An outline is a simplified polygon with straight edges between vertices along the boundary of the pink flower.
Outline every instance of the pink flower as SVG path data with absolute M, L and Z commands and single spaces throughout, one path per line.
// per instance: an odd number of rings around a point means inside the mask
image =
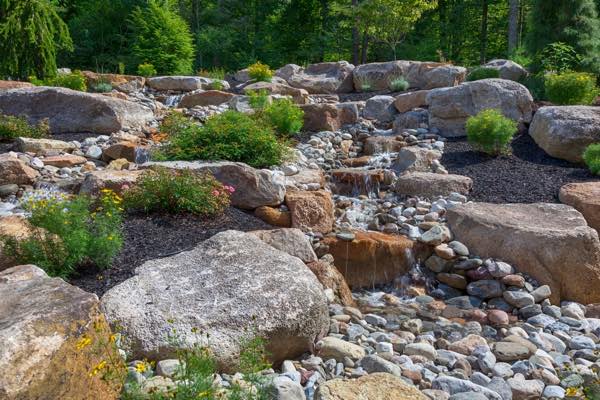
M 229 193 L 233 193 L 235 192 L 235 188 L 231 186 L 224 186 L 224 187 Z
M 219 191 L 215 189 L 215 190 L 212 191 L 212 195 L 215 196 L 219 196 L 220 194 L 220 192 Z

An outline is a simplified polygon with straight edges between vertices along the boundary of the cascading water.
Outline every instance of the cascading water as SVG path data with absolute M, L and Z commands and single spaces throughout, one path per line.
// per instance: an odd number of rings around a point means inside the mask
M 165 100 L 165 105 L 168 107 L 173 108 L 177 106 L 180 102 L 183 96 L 184 95 L 178 94 L 180 95 L 175 95 L 167 96 Z

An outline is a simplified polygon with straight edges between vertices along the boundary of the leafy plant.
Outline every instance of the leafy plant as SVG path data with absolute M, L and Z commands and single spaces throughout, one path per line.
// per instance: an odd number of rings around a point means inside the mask
M 517 129 L 517 123 L 506 117 L 498 110 L 493 109 L 490 109 L 479 112 L 476 116 L 471 117 L 467 120 L 466 127 L 468 141 L 481 151 L 489 154 L 496 155 L 506 152 L 509 144 Z
M 304 122 L 304 113 L 302 109 L 295 104 L 289 99 L 285 98 L 273 101 L 262 110 L 262 117 L 266 119 L 267 122 L 273 126 L 277 134 L 286 137 L 288 137 L 300 131 Z
M 600 175 L 600 143 L 596 143 L 588 146 L 583 154 L 583 158 L 585 162 L 589 169 L 593 174 Z
M 0 140 L 11 140 L 18 137 L 37 138 L 42 138 L 49 135 L 49 127 L 47 119 L 35 125 L 30 124 L 25 116 L 12 116 L 0 114 Z
M 270 101 L 269 93 L 266 90 L 262 89 L 257 91 L 253 90 L 249 90 L 247 94 L 249 97 L 248 101 L 253 110 L 259 111 L 264 110 L 268 105 Z
M 556 104 L 563 105 L 587 105 L 592 104 L 599 92 L 596 86 L 596 77 L 592 74 L 569 72 L 560 74 L 551 74 L 546 77 L 545 84 L 545 92 L 548 100 Z
M 157 72 L 153 64 L 149 63 L 143 63 L 138 65 L 137 72 L 138 75 L 148 78 L 154 76 L 158 73 Z
M 525 48 L 523 47 L 518 47 L 509 55 L 509 59 L 520 65 L 524 67 L 527 67 L 532 64 L 533 60 L 527 52 Z
M 42 86 L 63 87 L 79 91 L 86 91 L 87 89 L 86 81 L 85 77 L 80 71 L 76 70 L 69 74 L 60 74 L 56 76 L 40 80 L 34 76 L 30 77 L 30 82 L 37 86 Z
M 99 93 L 104 93 L 111 92 L 113 88 L 111 84 L 107 82 L 100 82 L 95 85 L 92 88 L 94 92 Z
M 30 214 L 29 221 L 36 229 L 32 236 L 20 241 L 13 239 L 5 239 L 5 252 L 23 264 L 34 264 L 45 270 L 51 276 L 69 277 L 79 265 L 92 264 L 100 268 L 107 268 L 120 250 L 123 243 L 121 228 L 122 217 L 121 198 L 110 190 L 103 190 L 97 202 L 86 196 L 69 196 L 56 192 L 43 191 L 31 193 L 22 200 L 22 205 Z
M 408 81 L 404 79 L 405 78 L 401 76 L 399 77 L 391 78 L 389 81 L 389 87 L 393 92 L 397 92 L 406 91 L 410 86 L 409 82 Z
M 258 81 L 270 82 L 273 76 L 273 72 L 268 65 L 264 64 L 260 62 L 256 62 L 248 67 L 248 74 L 251 79 Z
M 214 80 L 214 81 L 210 83 L 210 88 L 213 90 L 222 90 L 224 89 L 224 85 L 222 81 L 218 80 Z
M 547 45 L 541 52 L 539 56 L 539 62 L 543 70 L 547 72 L 563 73 L 577 69 L 581 62 L 581 57 L 572 46 L 566 44 L 561 42 L 556 42 Z
M 467 76 L 467 81 L 475 81 L 484 79 L 495 78 L 500 78 L 499 70 L 494 68 L 484 67 L 477 67 L 471 70 Z
M 172 170 L 165 168 L 156 168 L 145 171 L 134 187 L 124 193 L 126 209 L 140 210 L 146 213 L 157 212 L 162 212 L 174 214 L 183 213 L 190 213 L 205 216 L 220 215 L 229 205 L 230 194 L 234 192 L 234 188 L 223 185 L 210 174 L 201 174 L 188 170 Z
M 522 84 L 528 89 L 532 96 L 536 101 L 546 100 L 545 85 L 546 76 L 542 73 L 537 74 L 531 74 L 521 78 L 519 81 Z
M 243 162 L 255 167 L 264 167 L 279 164 L 286 151 L 285 145 L 279 142 L 272 128 L 245 114 L 233 111 L 228 111 L 209 118 L 203 127 L 191 122 L 185 123 L 172 138 L 162 153 L 166 159 L 177 160 L 226 160 Z

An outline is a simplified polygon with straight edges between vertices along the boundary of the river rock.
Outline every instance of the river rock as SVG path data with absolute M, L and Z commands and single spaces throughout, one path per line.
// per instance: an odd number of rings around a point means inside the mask
M 187 94 L 182 97 L 180 103 L 179 101 L 178 107 L 187 108 L 191 108 L 197 106 L 201 106 L 220 105 L 227 102 L 236 95 L 232 94 L 234 93 L 225 92 L 218 90 L 197 90 Z
M 18 158 L 17 158 L 15 154 L 5 153 L 0 155 L 0 185 L 14 184 L 21 185 L 29 185 L 33 184 L 39 175 L 37 171 L 30 167 Z
M 466 136 L 465 124 L 468 118 L 486 109 L 499 109 L 506 117 L 522 123 L 530 123 L 532 115 L 533 99 L 526 87 L 516 82 L 502 79 L 485 79 L 476 81 L 467 82 L 455 87 L 434 89 L 427 96 L 427 103 L 429 107 L 429 124 L 431 128 L 437 128 L 442 136 L 451 137 Z
M 328 359 L 332 358 L 339 362 L 343 362 L 345 357 L 356 360 L 363 358 L 366 354 L 365 349 L 358 345 L 332 336 L 328 336 L 319 341 L 316 345 L 317 354 L 324 359 Z
M 501 396 L 494 391 L 474 383 L 468 380 L 465 380 L 450 376 L 439 375 L 432 383 L 432 388 L 435 389 L 442 390 L 451 395 L 468 392 L 473 393 L 480 393 L 486 396 L 487 399 L 492 400 L 503 400 Z
M 91 370 L 103 360 L 109 357 L 120 357 L 111 350 L 97 350 L 99 341 L 108 342 L 111 333 L 99 308 L 98 297 L 68 284 L 59 278 L 49 278 L 43 270 L 31 265 L 21 265 L 0 272 L 0 333 L 0 398 L 8 400 L 37 399 L 115 399 L 119 397 L 120 383 L 102 380 L 100 375 L 90 375 Z M 89 339 L 89 345 L 81 345 Z
M 527 70 L 517 63 L 511 60 L 501 59 L 494 59 L 485 64 L 484 67 L 488 68 L 492 68 L 498 70 L 500 75 L 499 77 L 502 79 L 510 80 L 518 82 L 524 77 L 528 74 Z
M 455 206 L 447 211 L 448 224 L 456 239 L 468 246 L 473 253 L 483 257 L 501 259 L 515 266 L 518 271 L 528 274 L 543 284 L 549 285 L 552 293 L 552 302 L 556 303 L 560 299 L 567 299 L 586 304 L 600 301 L 600 293 L 595 289 L 600 283 L 600 243 L 597 232 L 589 227 L 581 214 L 569 206 L 558 204 L 506 204 L 468 203 Z
M 291 217 L 292 227 L 307 231 L 311 230 L 325 234 L 331 232 L 334 222 L 334 204 L 330 193 L 324 190 L 316 191 L 291 191 L 286 194 L 285 198 L 285 202 L 291 213 Z
M 572 162 L 579 163 L 583 161 L 582 155 L 586 147 L 591 144 L 600 142 L 600 108 L 591 106 L 552 106 L 540 108 L 535 114 L 528 133 L 544 151 L 553 157 L 564 159 Z
M 266 347 L 275 362 L 293 358 L 309 350 L 317 337 L 329 327 L 327 304 L 321 284 L 300 259 L 289 255 L 266 244 L 255 235 L 236 231 L 225 231 L 214 236 L 191 250 L 169 257 L 148 261 L 136 269 L 136 275 L 112 288 L 102 298 L 102 305 L 108 320 L 122 328 L 124 343 L 134 358 L 164 359 L 174 355 L 175 348 L 167 336 L 175 328 L 184 346 L 192 346 L 200 340 L 210 347 L 220 367 L 228 372 L 236 367 L 241 341 L 250 332 L 266 338 Z M 204 334 L 192 333 L 193 327 Z
M 580 183 L 570 183 L 565 185 L 560 189 L 559 196 L 560 201 L 575 208 L 584 216 L 589 226 L 600 232 L 600 182 L 582 182 Z
M 465 176 L 452 174 L 440 174 L 428 172 L 410 172 L 399 176 L 395 183 L 393 188 L 395 192 L 402 195 L 417 196 L 422 196 L 430 199 L 437 196 L 447 196 L 454 192 L 466 195 L 470 192 L 473 183 L 471 178 Z
M 254 209 L 261 206 L 276 206 L 282 203 L 286 192 L 283 174 L 264 169 L 255 169 L 243 163 L 226 161 L 214 162 L 192 161 L 169 161 L 165 162 L 148 162 L 139 167 L 143 169 L 155 166 L 176 169 L 189 169 L 198 173 L 209 172 L 221 183 L 234 187 L 235 191 L 231 196 L 231 204 L 236 207 L 244 209 Z
M 392 400 L 428 400 L 428 397 L 423 394 L 416 388 L 408 384 L 402 379 L 387 373 L 372 373 L 354 380 L 335 379 L 327 381 L 320 385 L 315 394 L 315 400 L 361 400 L 365 399 Z
M 18 89 L 0 92 L 0 112 L 10 115 L 25 115 L 31 123 L 38 123 L 45 119 L 48 120 L 50 131 L 55 134 L 64 133 L 81 133 L 108 134 L 129 128 L 141 128 L 150 122 L 154 117 L 153 113 L 150 109 L 135 102 L 104 96 L 100 94 L 88 93 L 57 87 L 34 87 L 36 88 Z
M 287 82 L 293 87 L 303 89 L 312 94 L 319 94 L 348 93 L 353 91 L 352 72 L 355 66 L 343 60 L 338 62 L 327 62 L 312 64 L 305 68 L 295 69 L 294 71 L 290 70 L 291 74 L 287 77 Z

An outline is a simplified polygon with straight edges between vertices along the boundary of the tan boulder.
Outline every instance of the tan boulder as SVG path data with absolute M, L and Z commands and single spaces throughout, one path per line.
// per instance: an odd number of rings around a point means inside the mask
M 0 217 L 0 237 L 17 240 L 22 240 L 30 236 L 33 232 L 33 228 L 24 217 L 13 215 Z M 0 271 L 11 267 L 15 265 L 15 260 L 3 252 L 4 245 L 2 241 L 0 241 Z
M 254 215 L 258 218 L 271 225 L 284 228 L 288 228 L 291 227 L 291 216 L 289 211 L 282 211 L 279 209 L 267 206 L 262 206 L 254 209 Z
M 323 189 L 316 191 L 291 191 L 286 194 L 285 199 L 285 203 L 290 210 L 291 216 L 292 227 L 306 231 L 310 230 L 325 234 L 331 232 L 334 222 L 334 205 L 331 194 Z
M 307 265 L 324 287 L 324 288 L 332 290 L 336 298 L 342 305 L 349 306 L 356 306 L 350 289 L 344 277 L 335 266 L 327 262 L 321 260 L 316 262 L 307 263 Z
M 146 160 L 148 157 L 148 150 L 146 146 L 142 146 L 133 142 L 128 141 L 124 141 L 112 145 L 107 148 L 103 150 L 103 154 L 102 155 L 105 161 L 115 160 L 123 158 L 131 162 L 142 161 Z
M 32 265 L 22 265 L 0 272 L 0 320 L 4 322 L 0 326 L 0 370 L 0 398 L 8 400 L 37 399 L 79 399 L 83 400 L 102 399 L 118 399 L 122 382 L 118 379 L 101 379 L 108 369 L 102 368 L 96 375 L 91 371 L 103 361 L 111 368 L 118 368 L 121 359 L 110 341 L 111 332 L 99 308 L 99 302 L 96 296 L 68 284 L 59 278 L 49 278 L 44 271 Z M 108 360 L 118 360 L 115 364 Z
M 293 189 L 294 188 L 300 189 L 301 185 L 313 185 L 317 184 L 321 188 L 325 188 L 325 176 L 322 169 L 300 169 L 298 173 L 290 176 L 285 176 L 285 181 L 286 187 Z
M 54 166 L 59 168 L 66 167 L 72 167 L 78 165 L 83 164 L 87 161 L 86 157 L 69 154 L 64 154 L 62 155 L 50 156 L 46 157 L 42 160 L 46 166 L 47 165 Z
M 406 144 L 406 143 L 401 136 L 371 136 L 365 140 L 364 145 L 363 151 L 365 155 L 372 155 L 380 153 L 391 152 L 399 152 Z
M 195 106 L 199 106 L 220 105 L 227 102 L 236 95 L 232 93 L 225 92 L 218 90 L 199 90 L 187 94 L 183 97 L 177 107 L 184 108 L 191 108 Z
M 550 286 L 552 293 L 551 301 L 556 304 L 560 299 L 576 301 L 585 304 L 600 302 L 600 293 L 597 289 L 600 284 L 600 242 L 597 232 L 588 226 L 582 215 L 572 207 L 560 204 L 508 204 L 466 203 L 447 209 L 448 224 L 456 239 L 466 245 L 472 253 L 482 257 L 490 257 L 502 260 L 514 266 L 517 271 L 530 275 L 539 282 Z
M 275 248 L 300 259 L 305 263 L 317 262 L 317 257 L 308 238 L 301 230 L 293 228 L 284 228 L 282 229 L 252 231 L 251 233 L 259 237 L 264 242 Z
M 74 144 L 58 140 L 48 139 L 37 139 L 31 138 L 19 137 L 16 141 L 19 151 L 33 153 L 37 155 L 44 155 L 49 151 L 53 151 L 70 152 L 76 149 L 76 146 Z
M 426 246 L 402 236 L 386 234 L 372 231 L 364 232 L 356 231 L 354 239 L 349 241 L 333 236 L 326 237 L 322 243 L 330 247 L 328 252 L 334 256 L 334 263 L 352 289 L 367 288 L 377 285 L 390 283 L 397 277 L 409 271 L 414 264 L 415 260 L 424 259 L 429 251 Z
M 372 373 L 355 380 L 334 379 L 326 382 L 319 386 L 315 395 L 315 400 L 426 400 L 429 398 L 423 394 L 415 387 L 406 383 L 406 381 L 389 373 Z
M 34 85 L 28 82 L 12 81 L 4 80 L 0 80 L 0 90 L 5 90 L 23 88 L 27 88 L 34 87 Z
M 399 112 L 402 113 L 409 111 L 415 108 L 421 107 L 426 105 L 426 97 L 430 90 L 420 90 L 412 92 L 403 93 L 395 97 L 394 105 Z
M 600 232 L 600 182 L 596 181 L 597 182 L 571 183 L 565 185 L 560 189 L 559 196 L 560 201 L 577 209 L 585 218 L 589 226 Z
M 305 104 L 300 106 L 304 113 L 304 125 L 303 129 L 306 131 L 335 131 L 340 129 L 343 125 L 357 123 L 359 116 L 358 104 L 349 102 L 348 103 L 330 104 L 326 103 L 318 104 Z
M 103 189 L 109 189 L 114 191 L 117 193 L 122 193 L 128 188 L 132 187 L 143 171 L 137 170 L 107 170 L 90 171 L 85 177 L 80 189 L 80 193 L 91 194 L 96 194 Z
M 394 185 L 394 191 L 400 195 L 419 196 L 430 198 L 438 196 L 446 196 L 453 192 L 456 192 L 465 195 L 469 193 L 472 187 L 472 179 L 466 176 L 450 174 L 442 174 L 427 172 L 411 172 L 399 176 Z
M 114 74 L 104 73 L 98 73 L 90 71 L 82 71 L 83 76 L 85 77 L 87 86 L 92 87 L 101 83 L 107 83 L 112 85 L 110 86 L 116 87 L 133 82 L 139 83 L 140 87 L 144 86 L 145 79 L 144 77 L 131 75 Z
M 37 171 L 27 165 L 17 157 L 9 153 L 0 154 L 0 185 L 11 184 L 26 185 L 30 185 L 34 183 L 39 174 Z
M 326 62 L 311 64 L 304 68 L 293 66 L 289 68 L 284 67 L 280 70 L 289 70 L 282 74 L 290 85 L 296 88 L 305 89 L 308 93 L 315 94 L 349 93 L 353 91 L 353 87 L 352 72 L 355 66 L 345 61 L 337 62 Z

